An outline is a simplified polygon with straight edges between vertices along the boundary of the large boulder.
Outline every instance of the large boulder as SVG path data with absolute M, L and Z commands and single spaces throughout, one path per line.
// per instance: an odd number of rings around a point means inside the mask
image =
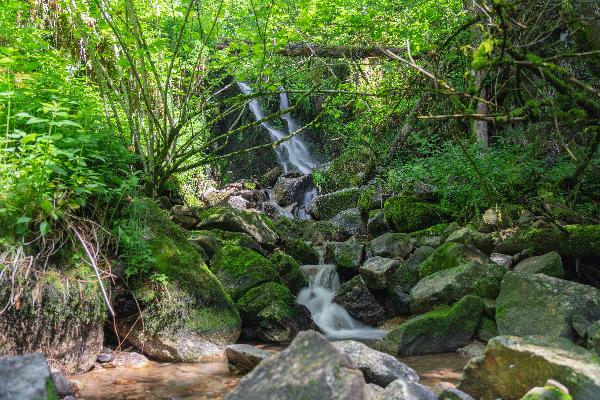
M 266 258 L 260 254 L 250 249 L 233 245 L 225 245 L 214 255 L 211 261 L 211 269 L 223 286 L 228 295 L 235 301 L 236 301 L 249 290 L 262 284 L 271 281 L 279 281 L 279 276 L 272 263 Z
M 463 227 L 450 234 L 446 240 L 448 242 L 458 243 L 470 245 L 479 249 L 488 254 L 490 254 L 494 247 L 494 241 L 491 234 L 479 232 L 469 227 Z
M 298 261 L 281 251 L 277 251 L 270 255 L 269 259 L 276 270 L 282 282 L 289 288 L 292 293 L 297 294 L 303 287 L 308 287 L 309 283 L 308 279 L 301 269 Z
M 235 344 L 226 346 L 225 353 L 230 371 L 241 374 L 245 374 L 251 371 L 262 361 L 270 357 L 270 353 L 251 345 L 245 344 Z
M 118 286 L 115 290 L 115 309 L 117 313 L 116 327 L 120 335 L 147 354 L 157 359 L 168 361 L 191 362 L 221 354 L 226 346 L 236 341 L 240 333 L 240 317 L 232 301 L 221 284 L 204 263 L 197 252 L 187 239 L 187 234 L 169 220 L 164 213 L 151 200 L 136 200 L 130 207 L 127 222 L 120 228 L 127 233 L 128 240 L 121 243 L 121 259 L 126 263 L 139 263 L 139 245 L 143 242 L 147 265 L 143 266 L 155 277 L 161 277 L 163 284 L 158 285 L 141 273 L 129 278 L 127 286 Z
M 359 209 L 362 214 L 367 215 L 370 211 L 378 209 L 382 209 L 384 205 L 384 194 L 382 188 L 379 186 L 366 186 L 362 191 L 359 197 L 357 204 Z
M 350 236 L 364 233 L 364 228 L 363 224 L 362 217 L 358 208 L 352 208 L 342 211 L 333 217 L 330 221 L 337 231 L 345 235 Z
M 397 232 L 405 232 L 409 233 L 427 228 L 445 221 L 448 216 L 447 212 L 438 205 L 424 202 L 413 197 L 403 196 L 397 196 L 386 200 L 384 207 L 385 219 Z
M 420 378 L 414 370 L 401 362 L 391 355 L 374 350 L 362 343 L 352 340 L 336 341 L 332 343 L 337 349 L 349 357 L 363 373 L 367 383 L 372 383 L 383 387 L 387 386 L 396 379 L 401 379 L 407 382 L 417 382 Z
M 457 267 L 439 271 L 420 280 L 411 290 L 411 310 L 417 313 L 427 311 L 439 305 L 452 304 L 468 294 L 474 294 L 483 298 L 494 299 L 498 295 L 503 276 L 508 271 L 504 267 L 491 263 L 482 264 L 477 262 L 469 261 Z
M 409 235 L 401 233 L 390 233 L 385 233 L 374 239 L 370 243 L 370 249 L 373 255 L 390 258 L 397 258 L 404 259 L 414 248 Z
M 502 238 L 496 246 L 494 252 L 512 255 L 519 253 L 525 250 L 533 251 L 534 254 L 541 255 L 554 251 L 558 252 L 562 257 L 600 257 L 600 224 L 598 225 L 569 225 L 562 227 L 562 231 L 554 227 L 539 228 L 541 227 L 524 228 L 511 231 L 505 231 L 501 236 Z
M 197 227 L 198 229 L 203 230 L 220 229 L 226 231 L 247 233 L 249 235 L 264 247 L 269 249 L 274 247 L 280 238 L 275 231 L 275 227 L 272 221 L 265 215 L 261 213 L 253 211 L 240 210 L 228 207 L 215 207 L 204 211 L 200 216 L 201 220 Z
M 366 286 L 360 275 L 353 278 L 347 282 L 341 285 L 335 293 L 333 301 L 347 310 L 350 315 L 363 322 L 370 325 L 379 325 L 385 318 L 385 311 L 382 306 L 378 303 L 376 299 Z
M 280 343 L 289 343 L 300 331 L 314 328 L 310 313 L 306 307 L 295 303 L 294 295 L 282 284 L 275 282 L 267 282 L 248 291 L 236 301 L 236 305 L 242 319 L 242 336 L 248 339 L 256 339 L 269 342 Z
M 428 258 L 423 261 L 419 267 L 419 274 L 422 278 L 430 275 L 436 272 L 447 269 L 454 268 L 469 261 L 477 262 L 482 264 L 488 261 L 487 255 L 478 249 L 470 245 L 448 242 L 437 248 Z
M 534 273 L 542 273 L 548 276 L 559 278 L 564 278 L 565 274 L 560 255 L 554 251 L 544 255 L 531 257 L 522 261 L 515 266 L 514 270 L 518 272 Z
M 65 371 L 72 373 L 83 373 L 91 368 L 101 350 L 104 339 L 104 332 L 103 328 L 108 312 L 101 286 L 91 266 L 81 260 L 76 263 L 69 263 L 60 267 L 54 265 L 44 272 L 34 272 L 19 265 L 3 264 L 0 268 L 0 305 L 8 307 L 0 314 L 0 356 L 38 352 L 59 363 Z M 75 259 L 75 253 L 64 252 L 65 259 Z M 109 279 L 103 279 L 104 288 L 108 291 L 110 286 Z
M 361 264 L 364 257 L 364 246 L 355 236 L 344 242 L 331 242 L 326 245 L 326 262 L 336 264 L 337 268 L 342 268 L 346 270 L 357 270 Z
M 283 351 L 263 361 L 241 380 L 240 384 L 225 398 L 229 400 L 262 400 L 267 399 L 290 400 L 307 399 L 338 400 L 367 400 L 369 394 L 365 380 L 362 374 L 348 356 L 340 352 L 323 336 L 313 331 L 299 333 L 292 343 Z
M 347 150 L 339 157 L 333 160 L 329 168 L 323 173 L 324 177 L 324 181 L 320 189 L 325 193 L 331 192 L 354 186 L 361 186 L 367 183 L 373 174 L 376 164 L 375 154 L 368 147 L 362 146 L 358 146 Z
M 311 216 L 317 220 L 329 220 L 341 212 L 348 209 L 355 208 L 360 191 L 360 188 L 353 187 L 317 196 L 310 204 L 307 210 Z
M 312 185 L 312 180 L 310 175 L 305 175 L 298 173 L 287 173 L 280 176 L 277 181 L 273 189 L 273 198 L 277 204 L 285 207 L 301 201 L 305 193 Z
M 412 355 L 438 353 L 453 351 L 468 344 L 475 334 L 480 323 L 484 308 L 484 303 L 482 299 L 476 296 L 468 295 L 452 306 L 443 306 L 437 309 L 416 317 L 402 324 L 390 332 L 375 346 L 381 350 L 394 355 Z
M 574 328 L 573 323 L 576 318 L 589 324 L 600 319 L 600 290 L 589 286 L 552 277 L 541 274 L 532 274 L 516 272 L 508 272 L 503 278 L 496 304 L 496 317 L 499 334 L 520 336 L 533 335 L 543 335 L 568 338 L 574 340 L 581 336 Z
M 0 399 L 13 400 L 58 400 L 59 396 L 52 378 L 48 362 L 42 354 L 37 353 L 18 356 L 12 356 L 0 360 Z
M 568 388 L 574 400 L 597 400 L 600 393 L 600 358 L 593 354 L 563 338 L 554 338 L 542 336 L 517 337 L 513 336 L 498 336 L 489 341 L 483 357 L 473 358 L 465 368 L 459 389 L 478 399 L 489 400 L 500 398 L 504 400 L 518 400 L 534 387 L 543 385 L 550 379 L 557 381 Z
M 376 256 L 369 259 L 359 268 L 359 272 L 368 288 L 376 290 L 380 289 L 384 289 L 388 286 L 393 275 L 400 266 L 400 261 Z

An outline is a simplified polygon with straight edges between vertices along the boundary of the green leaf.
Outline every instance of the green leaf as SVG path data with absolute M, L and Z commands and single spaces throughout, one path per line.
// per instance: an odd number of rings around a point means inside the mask
M 49 201 L 46 199 L 41 199 L 39 203 L 40 208 L 49 215 L 53 213 L 53 204 Z
M 48 222 L 44 221 L 40 224 L 39 228 L 41 235 L 44 236 L 49 232 L 50 228 Z

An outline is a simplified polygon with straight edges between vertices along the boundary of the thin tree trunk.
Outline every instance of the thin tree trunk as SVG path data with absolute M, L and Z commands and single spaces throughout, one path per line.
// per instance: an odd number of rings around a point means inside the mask
M 426 106 L 430 97 L 430 93 L 424 93 L 419 99 L 413 108 L 410 112 L 406 117 L 405 121 L 401 129 L 396 136 L 390 148 L 388 155 L 388 159 L 392 159 L 395 155 L 399 149 L 405 142 L 408 137 L 414 130 L 415 124 L 417 121 L 417 116 Z

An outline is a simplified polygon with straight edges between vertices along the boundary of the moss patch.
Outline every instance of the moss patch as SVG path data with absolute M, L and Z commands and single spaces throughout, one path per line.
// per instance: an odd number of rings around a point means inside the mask
M 319 255 L 313 246 L 302 240 L 293 239 L 285 240 L 283 247 L 286 253 L 294 258 L 304 264 L 314 265 L 319 263 Z
M 375 155 L 370 149 L 364 146 L 358 146 L 348 150 L 343 154 L 332 162 L 330 167 L 324 174 L 324 182 L 321 186 L 321 192 L 327 193 L 354 186 L 361 186 L 368 182 L 372 175 L 375 169 Z
M 448 217 L 448 212 L 438 205 L 427 203 L 413 197 L 405 196 L 397 196 L 386 200 L 384 207 L 385 218 L 388 223 L 392 225 L 397 232 L 412 232 L 424 229 L 438 224 L 444 222 Z
M 431 275 L 436 272 L 456 267 L 470 260 L 473 260 L 482 263 L 486 261 L 487 256 L 474 247 L 457 243 L 453 243 L 449 242 L 444 244 L 436 249 L 432 254 L 419 265 L 418 270 L 421 278 Z
M 283 283 L 296 295 L 302 288 L 309 286 L 308 280 L 300 268 L 300 264 L 292 257 L 281 251 L 275 251 L 269 258 Z
M 237 300 L 249 290 L 263 283 L 270 281 L 278 281 L 278 276 L 276 271 L 271 262 L 263 256 L 253 250 L 238 246 L 227 244 L 216 253 L 211 261 L 211 267 L 217 277 L 222 284 L 226 291 L 233 300 Z

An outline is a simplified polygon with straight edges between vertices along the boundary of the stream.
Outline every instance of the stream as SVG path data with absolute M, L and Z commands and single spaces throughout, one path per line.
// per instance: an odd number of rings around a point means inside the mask
M 242 377 L 229 372 L 226 359 L 193 363 L 162 363 L 152 362 L 144 368 L 133 368 L 119 367 L 112 369 L 97 368 L 83 375 L 74 376 L 69 379 L 80 382 L 81 388 L 77 398 L 89 400 L 131 400 L 154 399 L 192 400 L 223 399 L 238 383 Z M 420 376 L 420 383 L 430 386 L 440 382 L 458 383 L 464 366 L 469 359 L 455 353 L 446 353 L 442 354 L 404 357 L 398 359 L 413 368 Z M 262 346 L 266 351 L 275 352 L 282 350 L 283 346 L 268 346 Z

